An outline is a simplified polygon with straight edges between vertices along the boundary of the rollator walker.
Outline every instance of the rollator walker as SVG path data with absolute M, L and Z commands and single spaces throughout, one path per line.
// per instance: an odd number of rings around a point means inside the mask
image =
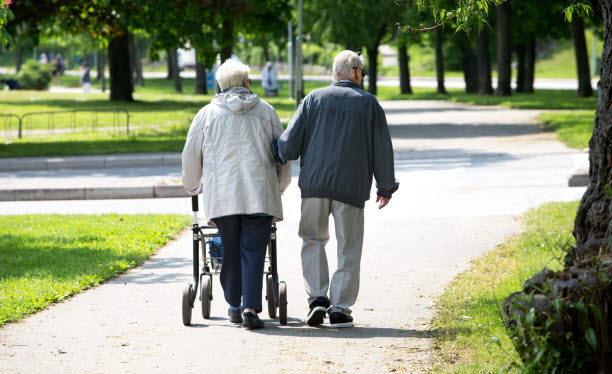
M 182 295 L 182 318 L 184 326 L 191 325 L 192 313 L 199 289 L 203 319 L 210 318 L 211 301 L 213 300 L 212 286 L 213 275 L 219 275 L 222 267 L 223 254 L 217 227 L 198 224 L 198 195 L 191 197 L 194 221 L 191 228 L 193 236 L 193 282 L 185 285 Z M 267 267 L 264 272 L 266 283 L 266 296 L 269 318 L 277 318 L 277 308 L 280 324 L 287 325 L 287 287 L 284 281 L 279 281 L 277 270 L 276 224 L 273 222 L 270 240 L 267 247 L 266 263 Z M 201 270 L 199 257 L 200 249 L 202 256 L 202 265 Z

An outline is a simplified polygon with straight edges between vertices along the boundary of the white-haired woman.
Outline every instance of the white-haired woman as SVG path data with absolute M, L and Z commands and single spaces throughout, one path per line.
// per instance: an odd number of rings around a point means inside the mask
M 182 155 L 182 181 L 189 194 L 194 195 L 202 191 L 204 198 L 204 211 L 209 223 L 218 227 L 223 247 L 223 264 L 220 277 L 226 300 L 230 306 L 228 313 L 231 323 L 241 323 L 249 329 L 263 328 L 264 324 L 257 315 L 262 311 L 262 281 L 266 248 L 270 238 L 272 222 L 283 220 L 281 194 L 292 180 L 290 166 L 277 164 L 271 146 L 284 130 L 273 107 L 260 99 L 250 91 L 249 67 L 229 59 L 218 68 L 215 76 L 222 91 L 212 101 L 198 112 L 191 125 Z

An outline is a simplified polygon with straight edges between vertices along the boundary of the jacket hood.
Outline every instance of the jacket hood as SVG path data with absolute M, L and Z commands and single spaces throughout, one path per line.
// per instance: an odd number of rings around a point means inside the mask
M 258 96 L 247 89 L 243 87 L 235 87 L 226 91 L 219 93 L 212 102 L 217 105 L 228 108 L 233 114 L 241 115 L 247 112 L 259 102 Z

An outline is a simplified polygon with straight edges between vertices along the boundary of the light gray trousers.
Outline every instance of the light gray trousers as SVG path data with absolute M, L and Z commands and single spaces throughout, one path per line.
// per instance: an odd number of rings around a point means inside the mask
M 310 304 L 317 297 L 322 296 L 326 297 L 329 289 L 329 297 L 332 307 L 332 311 L 340 311 L 350 316 L 350 308 L 356 301 L 359 289 L 360 273 L 360 263 L 363 243 L 364 221 L 364 210 L 359 208 L 326 198 L 303 198 L 301 208 L 301 219 L 299 227 L 299 236 L 304 240 L 301 253 L 303 275 Z M 330 288 L 328 265 L 325 248 L 329 238 L 329 214 L 333 214 L 337 243 L 338 268 L 333 275 Z

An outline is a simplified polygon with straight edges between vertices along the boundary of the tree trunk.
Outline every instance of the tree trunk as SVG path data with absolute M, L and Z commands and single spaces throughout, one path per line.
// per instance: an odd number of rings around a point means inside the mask
M 124 33 L 113 37 L 110 41 L 108 51 L 110 78 L 110 101 L 126 101 L 130 102 L 134 101 L 132 95 L 133 89 L 131 77 L 132 76 L 129 53 L 129 39 L 126 31 Z
M 167 64 L 167 74 L 166 78 L 167 80 L 171 80 L 173 79 L 175 75 L 173 70 L 174 68 L 174 66 L 168 50 L 167 51 L 167 56 L 166 60 Z
M 263 45 L 262 46 L 263 52 L 263 56 L 264 62 L 263 60 L 262 66 L 269 61 L 271 61 L 270 55 L 269 52 L 268 44 L 264 41 Z
M 461 53 L 462 69 L 463 67 L 465 85 L 466 89 L 466 93 L 471 94 L 477 93 L 478 89 L 478 81 L 477 58 L 474 51 L 471 43 L 469 39 L 465 38 L 466 39 L 459 42 L 459 46 Z
M 172 48 L 167 50 L 168 56 L 169 64 L 172 74 L 172 78 L 174 82 L 174 87 L 176 92 L 182 93 L 182 84 L 180 75 L 180 71 L 178 66 L 177 55 L 177 48 Z
M 101 86 L 101 92 L 105 92 L 106 88 L 105 69 L 105 56 L 104 51 L 100 50 L 96 53 L 98 54 L 97 63 L 97 77 L 100 82 Z
M 526 43 L 525 56 L 525 71 L 523 88 L 525 93 L 534 93 L 535 64 L 536 50 L 536 42 L 535 37 L 530 37 Z
M 399 45 L 398 53 L 399 61 L 400 85 L 400 90 L 401 94 L 412 94 L 412 91 L 410 79 L 409 56 L 407 52 L 408 49 L 406 44 L 403 43 Z
M 491 61 L 489 47 L 489 32 L 487 28 L 484 28 L 479 34 L 477 40 L 477 58 L 478 80 L 478 94 L 483 95 L 493 95 L 491 67 Z
M 143 87 L 144 83 L 142 72 L 142 66 L 140 50 L 139 42 L 137 37 L 131 33 L 129 34 L 130 42 L 130 55 L 133 74 L 133 84 Z
M 526 79 L 525 77 L 526 73 L 526 44 L 519 44 L 516 48 L 517 55 L 518 59 L 517 70 L 516 93 L 524 93 L 525 89 L 524 87 Z
M 195 87 L 194 94 L 207 94 L 207 76 L 206 67 L 201 63 L 196 56 L 195 73 L 196 71 L 195 82 Z
M 23 52 L 24 48 L 21 46 L 19 46 L 16 51 L 16 62 L 15 60 L 16 65 L 15 65 L 17 75 L 20 71 L 21 67 L 23 63 Z
M 601 64 L 601 75 L 598 85 L 598 102 L 595 117 L 593 134 L 589 144 L 589 157 L 590 167 L 589 172 L 590 184 L 582 198 L 578 209 L 573 233 L 576 239 L 576 244 L 580 245 L 590 240 L 605 238 L 609 233 L 612 216 L 612 198 L 606 195 L 605 187 L 612 185 L 612 113 L 609 109 L 612 104 L 612 38 L 606 37 L 604 43 Z M 612 0 L 601 0 L 604 23 L 604 35 L 608 35 L 612 30 Z M 609 366 L 607 370 L 612 370 Z
M 366 48 L 369 62 L 368 67 L 368 92 L 374 95 L 378 94 L 377 93 L 377 67 L 378 47 L 378 43 L 372 48 Z
M 512 56 L 511 31 L 511 6 L 507 1 L 497 6 L 497 43 L 498 51 L 497 55 L 498 73 L 498 83 L 496 93 L 499 96 L 507 96 L 511 95 L 511 60 Z
M 231 57 L 233 49 L 234 37 L 234 19 L 223 19 L 222 41 L 221 50 L 220 54 L 222 63 Z
M 444 80 L 444 67 L 443 44 L 443 40 L 441 27 L 437 27 L 435 31 L 435 60 L 437 79 L 437 94 L 447 94 L 445 87 Z
M 578 84 L 578 88 L 577 95 L 580 97 L 589 97 L 593 95 L 593 92 L 591 84 L 590 70 L 585 38 L 584 27 L 584 22 L 580 16 L 577 15 L 572 18 L 571 25 L 572 36 L 574 44 L 575 57 L 577 66 Z

